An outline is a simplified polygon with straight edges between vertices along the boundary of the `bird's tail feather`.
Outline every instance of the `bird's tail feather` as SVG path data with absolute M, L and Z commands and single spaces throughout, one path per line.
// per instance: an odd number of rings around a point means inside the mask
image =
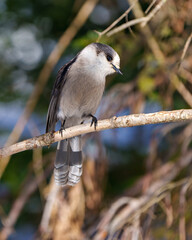
M 60 141 L 58 144 L 56 156 L 54 173 L 55 179 L 56 184 L 61 186 L 70 185 L 74 185 L 80 181 L 80 177 L 82 174 L 82 151 L 81 140 L 81 136 L 77 136 L 69 139 Z
M 67 152 L 68 144 L 68 140 L 63 140 L 59 142 L 58 142 L 56 154 L 56 159 L 54 165 L 55 167 L 54 172 L 54 176 L 56 184 L 59 185 L 63 186 L 67 184 L 68 178 L 69 167 L 68 158 L 68 150 Z

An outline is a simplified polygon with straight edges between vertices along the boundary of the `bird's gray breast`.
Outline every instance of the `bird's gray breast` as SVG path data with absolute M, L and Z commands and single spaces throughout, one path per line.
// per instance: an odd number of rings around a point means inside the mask
M 90 114 L 95 114 L 102 97 L 105 85 L 105 77 L 103 77 L 98 74 L 97 77 L 90 71 L 86 72 L 81 70 L 76 69 L 75 71 L 71 71 L 74 70 L 72 68 L 70 72 L 69 72 L 67 80 L 62 90 L 60 98 L 58 114 L 58 118 L 62 121 L 65 119 L 71 119 L 71 124 L 69 122 L 69 120 L 67 125 L 79 124 L 82 120 L 83 116 Z

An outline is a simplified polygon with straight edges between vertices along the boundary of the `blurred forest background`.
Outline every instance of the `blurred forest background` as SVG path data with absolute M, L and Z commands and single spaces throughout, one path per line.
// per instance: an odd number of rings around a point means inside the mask
M 120 54 L 123 76 L 113 75 L 107 79 L 105 94 L 96 116 L 101 119 L 134 113 L 143 113 L 192 107 L 192 47 L 190 43 L 192 36 L 192 0 L 139 0 L 86 0 L 27 0 L 0 0 L 0 146 L 8 145 L 18 141 L 45 133 L 46 116 L 52 88 L 58 69 L 89 43 L 97 41 L 99 36 L 94 30 L 101 32 L 126 12 L 114 28 L 124 26 L 126 27 L 115 32 L 104 32 L 98 40 L 113 47 Z M 22 152 L 0 161 L 0 239 L 20 240 L 37 239 L 73 240 L 86 239 L 102 240 L 117 239 L 192 239 L 192 143 L 192 122 L 151 125 L 122 129 L 108 130 L 98 133 L 84 135 L 84 161 L 82 181 L 73 188 L 59 189 L 55 186 L 52 177 L 56 145 L 54 144 L 49 148 L 38 149 Z M 134 21 L 131 27 L 122 25 Z M 135 21 L 141 17 L 141 21 Z M 131 6 L 130 11 L 126 11 Z

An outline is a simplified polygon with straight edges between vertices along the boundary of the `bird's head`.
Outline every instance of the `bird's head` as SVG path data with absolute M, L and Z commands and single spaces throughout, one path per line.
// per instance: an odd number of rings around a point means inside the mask
M 104 77 L 108 75 L 112 74 L 116 72 L 120 74 L 122 74 L 120 70 L 120 58 L 116 51 L 114 49 L 107 45 L 99 43 L 92 43 L 85 47 L 80 53 L 78 57 L 80 60 L 83 68 L 87 68 L 87 71 L 97 74 L 103 75 Z

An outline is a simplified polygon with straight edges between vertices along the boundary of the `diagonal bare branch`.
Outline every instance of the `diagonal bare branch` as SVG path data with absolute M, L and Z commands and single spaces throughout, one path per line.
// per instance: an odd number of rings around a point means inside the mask
M 108 129 L 118 128 L 125 127 L 130 127 L 149 124 L 153 124 L 173 122 L 180 121 L 188 120 L 192 120 L 192 109 L 184 109 L 180 110 L 168 111 L 163 111 L 154 113 L 144 114 L 135 114 L 119 117 L 114 117 L 110 119 L 106 119 L 104 120 L 98 121 L 98 125 L 96 131 L 100 131 Z M 57 142 L 62 140 L 87 133 L 94 132 L 95 130 L 93 125 L 91 128 L 89 122 L 88 124 L 78 125 L 64 130 L 62 134 L 60 134 L 60 131 L 53 133 L 49 133 L 41 135 L 40 136 L 25 140 L 26 141 L 19 142 L 8 147 L 0 148 L 0 159 L 7 156 L 23 151 L 39 147 L 47 146 L 53 144 L 51 143 Z
M 147 15 L 143 17 L 139 18 L 133 20 L 123 24 L 115 28 L 107 33 L 107 36 L 110 36 L 131 26 L 141 23 L 141 26 L 144 27 L 157 13 L 166 2 L 168 0 L 163 0 L 158 3 L 160 4 L 157 4 L 153 10 Z
M 180 61 L 179 68 L 182 62 L 185 57 L 187 51 L 191 42 L 192 38 L 192 31 L 188 38 L 185 44 L 182 54 Z
M 101 37 L 102 36 L 108 32 L 116 25 L 125 17 L 127 17 L 130 12 L 133 8 L 135 4 L 134 2 L 121 16 L 117 19 L 108 27 L 103 31 L 102 32 L 94 31 L 99 35 L 97 41 L 99 41 Z M 139 0 L 135 0 L 135 2 L 137 1 Z

